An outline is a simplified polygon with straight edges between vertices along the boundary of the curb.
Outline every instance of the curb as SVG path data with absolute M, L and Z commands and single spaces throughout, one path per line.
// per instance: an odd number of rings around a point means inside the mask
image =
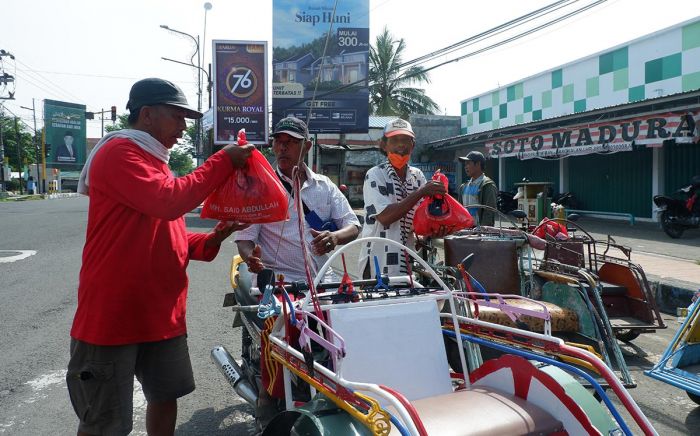
M 658 308 L 662 312 L 673 315 L 677 315 L 677 308 L 686 308 L 691 304 L 694 294 L 700 291 L 700 286 L 699 284 L 678 280 L 650 278 L 649 282 L 653 293 L 655 297 Z
M 77 193 L 56 193 L 54 194 L 44 194 L 43 198 L 46 199 L 52 199 L 69 198 L 73 198 L 78 197 L 81 195 Z

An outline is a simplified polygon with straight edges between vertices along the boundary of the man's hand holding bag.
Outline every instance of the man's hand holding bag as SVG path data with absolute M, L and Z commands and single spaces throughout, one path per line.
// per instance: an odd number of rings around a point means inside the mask
M 205 201 L 201 214 L 201 218 L 211 218 L 223 221 L 237 221 L 245 223 L 267 223 L 287 220 L 288 198 L 285 190 L 275 172 L 265 157 L 258 150 L 253 149 L 245 165 L 241 168 L 236 168 L 228 180 L 211 193 Z M 243 146 L 247 144 L 244 129 L 238 133 L 238 146 Z
M 466 228 L 474 227 L 474 220 L 467 210 L 456 200 L 448 194 L 431 196 L 425 197 L 416 210 L 413 223 L 415 233 L 420 236 L 444 236 Z M 438 170 L 433 175 L 432 180 L 438 181 L 444 184 L 446 190 L 448 185 L 448 178 Z

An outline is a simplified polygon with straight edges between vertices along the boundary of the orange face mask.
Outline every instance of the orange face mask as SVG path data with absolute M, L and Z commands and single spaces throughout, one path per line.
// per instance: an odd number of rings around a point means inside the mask
M 408 164 L 410 158 L 410 154 L 402 155 L 394 153 L 388 153 L 388 159 L 392 166 L 397 169 L 401 169 Z

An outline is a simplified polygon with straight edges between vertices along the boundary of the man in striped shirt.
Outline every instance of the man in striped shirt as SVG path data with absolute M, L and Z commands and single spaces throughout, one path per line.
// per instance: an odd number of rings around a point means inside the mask
M 402 119 L 396 119 L 386 124 L 379 148 L 387 155 L 388 161 L 371 168 L 366 174 L 363 191 L 366 216 L 362 237 L 381 237 L 393 240 L 413 249 L 416 241 L 413 232 L 413 217 L 418 204 L 423 197 L 446 193 L 444 185 L 436 181 L 427 181 L 421 170 L 408 165 L 415 143 L 415 135 L 410 124 Z M 406 255 L 395 247 L 380 243 L 367 243 L 360 250 L 359 268 L 365 278 L 375 275 L 373 257 L 377 256 L 382 275 L 407 275 Z

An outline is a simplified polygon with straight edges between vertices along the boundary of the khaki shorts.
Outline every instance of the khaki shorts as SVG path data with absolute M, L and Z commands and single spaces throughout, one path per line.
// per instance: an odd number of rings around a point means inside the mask
M 140 381 L 147 402 L 160 402 L 174 400 L 192 392 L 195 387 L 187 344 L 186 335 L 162 341 L 118 346 L 97 346 L 71 338 L 70 357 L 66 379 L 72 405 L 80 421 L 79 431 L 91 434 L 114 435 L 126 435 L 132 431 L 133 408 L 134 376 Z

